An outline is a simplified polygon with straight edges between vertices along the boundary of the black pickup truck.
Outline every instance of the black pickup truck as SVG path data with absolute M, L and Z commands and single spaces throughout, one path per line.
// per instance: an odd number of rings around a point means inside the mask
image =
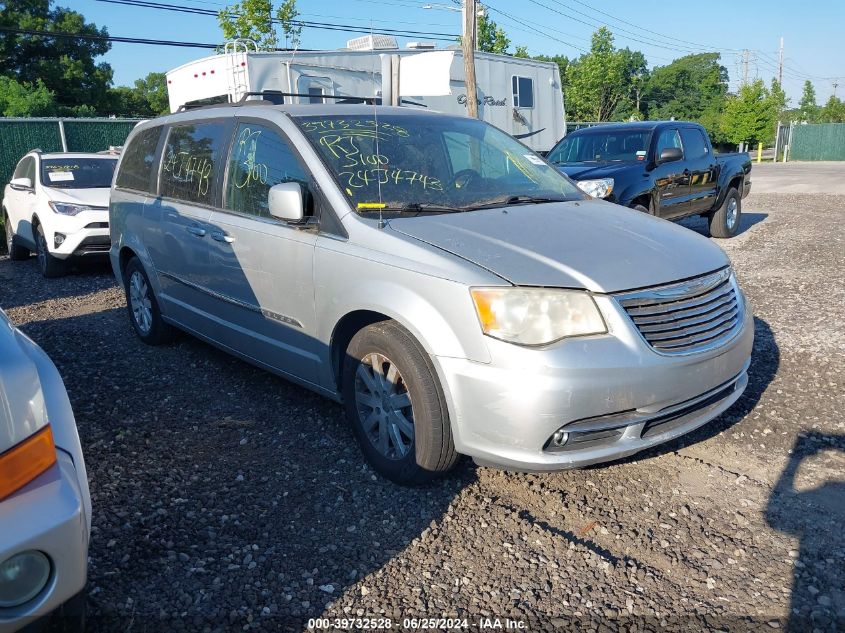
M 663 122 L 650 121 L 600 125 L 574 131 L 562 139 L 547 155 L 548 160 L 575 181 L 585 191 L 591 195 L 667 219 L 677 219 L 693 215 L 708 217 L 711 236 L 721 238 L 732 237 L 738 232 L 740 224 L 741 201 L 750 191 L 751 162 L 747 154 L 732 153 L 716 155 L 705 129 L 696 123 L 673 121 Z

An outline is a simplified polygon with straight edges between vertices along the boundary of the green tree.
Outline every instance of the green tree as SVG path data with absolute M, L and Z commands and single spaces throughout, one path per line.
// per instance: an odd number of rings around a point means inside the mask
M 778 122 L 783 119 L 789 99 L 787 97 L 785 92 L 777 79 L 773 78 L 769 90 L 768 104 L 770 108 L 773 121 Z
M 644 113 L 651 120 L 666 120 L 671 119 L 696 121 L 703 125 L 714 139 L 719 138 L 719 121 L 725 102 L 728 86 L 728 70 L 720 64 L 720 55 L 716 53 L 702 53 L 681 57 L 664 66 L 654 68 L 645 83 L 642 99 Z
M 641 105 L 642 91 L 648 76 L 647 60 L 641 51 L 632 51 L 628 48 L 618 51 L 624 62 L 623 76 L 626 89 L 626 95 L 620 102 L 612 116 L 613 120 L 639 120 L 643 119 Z
M 811 123 L 815 122 L 819 114 L 819 108 L 816 102 L 816 95 L 814 87 L 811 81 L 806 80 L 804 84 L 801 100 L 799 102 L 799 116 L 801 121 Z
M 612 33 L 605 27 L 601 27 L 592 36 L 591 51 L 568 64 L 566 71 L 566 96 L 569 118 L 573 120 L 596 121 L 609 121 L 621 102 L 628 98 L 630 83 L 626 73 L 629 60 L 625 52 L 614 49 Z
M 149 113 L 154 116 L 170 113 L 168 93 L 165 73 L 161 72 L 150 72 L 145 77 L 134 82 L 134 91 L 147 103 Z
M 108 63 L 97 63 L 95 59 L 110 50 L 110 43 L 106 40 L 22 34 L 0 31 L 0 74 L 22 83 L 38 78 L 47 90 L 54 93 L 57 105 L 68 112 L 83 106 L 99 109 L 106 104 L 113 73 Z M 0 3 L 0 27 L 23 30 L 81 34 L 93 37 L 108 36 L 107 30 L 85 21 L 83 14 L 66 8 L 51 8 L 52 0 L 8 0 Z
M 518 45 L 515 50 L 514 57 L 521 58 L 532 58 L 529 54 L 526 46 Z
M 218 13 L 218 23 L 223 31 L 223 35 L 226 40 L 241 38 L 253 40 L 261 49 L 276 49 L 277 39 L 273 17 L 272 4 L 271 0 L 242 0 L 231 6 L 227 6 Z
M 477 40 L 476 45 L 477 49 L 486 52 L 500 54 L 506 54 L 510 45 L 510 40 L 503 29 L 497 25 L 497 23 L 490 18 L 485 11 L 477 16 Z
M 561 86 L 566 90 L 566 72 L 570 62 L 566 56 L 560 55 L 549 56 L 545 55 L 538 55 L 531 58 L 542 61 L 553 62 L 557 64 L 559 70 Z
M 278 10 L 276 16 L 282 28 L 285 38 L 285 48 L 295 48 L 299 46 L 302 28 L 301 24 L 296 21 L 299 15 L 296 5 L 296 0 L 284 0 Z
M 721 121 L 721 130 L 726 141 L 735 144 L 745 142 L 753 144 L 758 142 L 769 143 L 774 140 L 776 120 L 773 113 L 771 96 L 762 80 L 758 79 L 752 83 L 742 86 L 738 94 L 727 99 Z
M 0 115 L 10 117 L 50 116 L 56 114 L 56 106 L 53 94 L 39 78 L 34 84 L 28 84 L 20 83 L 11 78 L 0 76 Z
M 833 95 L 831 96 L 819 113 L 818 122 L 823 123 L 845 123 L 845 103 L 837 97 Z

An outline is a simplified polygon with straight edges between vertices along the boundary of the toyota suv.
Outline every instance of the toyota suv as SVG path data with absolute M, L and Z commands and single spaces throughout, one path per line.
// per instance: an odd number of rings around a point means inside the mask
M 667 221 L 586 196 L 566 176 L 512 137 L 482 121 L 406 108 L 352 104 L 282 105 L 248 101 L 183 112 L 143 123 L 131 133 L 117 169 L 110 205 L 112 267 L 125 289 L 131 325 L 142 341 L 153 345 L 169 341 L 176 327 L 268 371 L 343 403 L 348 421 L 365 457 L 379 473 L 399 483 L 423 482 L 451 468 L 462 453 L 479 463 L 523 471 L 548 471 L 617 459 L 686 433 L 712 420 L 737 400 L 746 386 L 753 336 L 752 315 L 726 255 L 707 238 Z
M 26 260 L 32 251 L 36 253 L 40 271 L 46 277 L 58 277 L 65 273 L 69 259 L 81 257 L 106 257 L 110 244 L 108 222 L 108 197 L 117 157 L 109 153 L 46 153 L 34 150 L 23 157 L 16 167 L 11 180 L 5 189 L 2 203 L 8 254 L 11 260 Z

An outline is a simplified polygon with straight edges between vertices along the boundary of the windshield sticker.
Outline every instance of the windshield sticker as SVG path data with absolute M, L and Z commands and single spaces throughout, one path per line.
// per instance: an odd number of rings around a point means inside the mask
M 365 203 L 359 202 L 357 205 L 357 209 L 384 209 L 387 205 L 384 203 Z
M 638 150 L 636 153 L 636 160 L 645 160 L 645 159 L 647 152 L 646 150 Z
M 539 157 L 535 155 L 531 154 L 524 154 L 523 156 L 530 162 L 535 165 L 542 166 L 546 166 L 546 163 Z
M 79 170 L 80 168 L 78 164 L 68 165 L 54 164 L 44 163 L 43 166 L 45 170 L 50 171 L 64 171 Z
M 537 182 L 533 177 L 530 171 L 530 168 L 520 162 L 518 157 L 510 152 L 506 150 L 505 154 L 512 164 L 527 178 L 531 181 L 535 183 Z
M 69 171 L 51 171 L 46 174 L 51 182 L 56 182 L 73 181 L 74 177 L 73 173 Z

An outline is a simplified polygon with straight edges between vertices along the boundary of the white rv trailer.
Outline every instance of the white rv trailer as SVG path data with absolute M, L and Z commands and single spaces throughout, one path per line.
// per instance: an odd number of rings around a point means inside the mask
M 262 52 L 238 42 L 228 45 L 224 53 L 208 56 L 183 65 L 166 73 L 171 112 L 187 104 L 217 100 L 235 102 L 248 93 L 271 91 L 307 96 L 285 96 L 286 103 L 323 103 L 325 95 L 378 98 L 385 104 L 405 105 L 461 115 L 466 114 L 466 98 L 464 62 L 460 49 L 432 49 L 432 45 L 413 43 L 414 48 L 398 49 L 387 37 L 390 48 L 378 48 L 380 42 L 371 42 L 366 50 Z M 564 103 L 557 64 L 494 54 L 476 52 L 476 65 L 479 117 L 518 138 L 533 149 L 543 152 L 550 150 L 565 133 Z M 366 37 L 348 43 L 357 46 Z

